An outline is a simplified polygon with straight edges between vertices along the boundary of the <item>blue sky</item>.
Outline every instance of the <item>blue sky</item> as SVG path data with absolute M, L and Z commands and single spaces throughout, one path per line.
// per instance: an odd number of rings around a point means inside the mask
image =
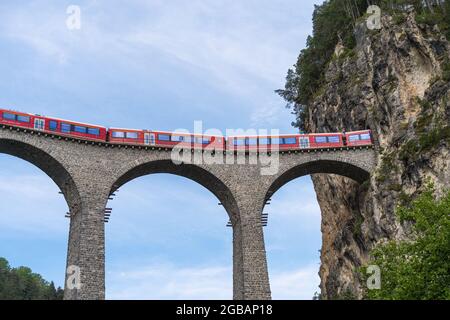
M 201 120 L 204 128 L 231 129 L 278 129 L 282 132 L 296 132 L 291 126 L 292 116 L 274 90 L 283 87 L 286 71 L 294 63 L 310 32 L 313 4 L 320 1 L 168 1 L 99 1 L 1 1 L 0 7 L 0 106 L 18 110 L 108 126 L 170 130 L 181 128 L 192 130 L 194 121 Z M 232 263 L 231 230 L 226 227 L 227 215 L 214 196 L 201 186 L 184 178 L 168 175 L 152 175 L 137 179 L 123 186 L 110 205 L 113 209 L 111 220 L 106 226 L 106 245 L 107 299 L 187 299 L 206 298 L 228 299 L 232 297 Z M 4 200 L 0 202 L 0 256 L 6 257 L 13 266 L 25 265 L 63 286 L 69 220 L 64 218 L 67 206 L 56 185 L 41 171 L 24 161 L 0 154 L 0 191 Z M 321 245 L 320 214 L 310 177 L 303 177 L 288 184 L 275 194 L 266 210 L 269 214 L 269 226 L 264 228 L 273 298 L 310 299 L 318 287 L 319 250 Z M 81 10 L 81 29 L 69 30 L 66 26 L 68 5 L 78 5 Z

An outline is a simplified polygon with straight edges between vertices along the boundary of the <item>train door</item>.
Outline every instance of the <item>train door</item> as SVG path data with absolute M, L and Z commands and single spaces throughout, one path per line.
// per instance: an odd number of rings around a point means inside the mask
M 34 121 L 34 129 L 37 130 L 44 130 L 45 128 L 45 119 L 37 118 L 35 118 Z
M 299 148 L 302 149 L 309 149 L 310 147 L 310 141 L 308 136 L 302 136 L 304 137 L 299 137 Z
M 155 134 L 153 133 L 146 133 L 148 132 L 144 133 L 144 144 L 149 145 L 155 145 Z

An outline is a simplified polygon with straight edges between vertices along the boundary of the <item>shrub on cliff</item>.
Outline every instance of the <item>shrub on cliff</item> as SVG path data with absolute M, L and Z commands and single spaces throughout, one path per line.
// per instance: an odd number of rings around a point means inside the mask
M 371 253 L 372 258 L 371 265 L 377 265 L 381 272 L 381 289 L 366 290 L 366 299 L 384 299 L 395 300 L 404 299 L 425 300 L 450 299 L 450 191 L 440 199 L 433 198 L 433 191 L 430 187 L 409 205 L 401 207 L 396 211 L 401 222 L 409 221 L 412 225 L 411 239 L 398 242 L 392 241 L 376 246 Z

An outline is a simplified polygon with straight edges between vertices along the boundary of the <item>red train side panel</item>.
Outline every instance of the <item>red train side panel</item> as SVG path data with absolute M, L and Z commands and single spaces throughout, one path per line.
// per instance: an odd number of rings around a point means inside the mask
M 46 132 L 52 134 L 77 138 L 81 138 L 94 141 L 106 141 L 106 135 L 107 131 L 105 127 L 97 126 L 55 118 L 51 118 L 37 115 L 2 109 L 0 109 L 0 123 L 20 127 Z
M 220 136 L 216 136 L 202 135 L 186 133 L 167 132 L 159 131 L 152 131 L 151 134 L 154 134 L 155 145 L 166 148 L 174 148 L 175 146 L 183 148 L 203 149 L 208 150 L 213 150 L 224 151 L 224 138 Z
M 333 148 L 342 147 L 344 146 L 343 142 L 342 135 L 341 133 L 321 133 L 319 134 L 309 134 L 308 136 L 310 144 L 309 148 Z
M 372 140 L 371 131 L 369 130 L 364 130 L 362 131 L 357 131 L 346 133 L 345 138 L 346 136 L 346 142 L 347 146 L 357 146 L 368 145 L 372 145 Z
M 26 128 L 32 128 L 33 126 L 33 115 L 10 110 L 0 109 L 0 123 L 8 125 L 16 126 Z
M 109 128 L 108 133 L 108 141 L 112 143 L 129 144 L 145 144 L 144 142 L 145 134 L 144 130 L 125 129 L 117 128 Z

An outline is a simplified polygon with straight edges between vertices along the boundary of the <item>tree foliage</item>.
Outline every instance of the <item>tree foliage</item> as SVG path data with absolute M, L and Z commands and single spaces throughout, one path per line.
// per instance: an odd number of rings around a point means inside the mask
M 402 15 L 406 9 L 414 8 L 418 14 L 418 19 L 429 24 L 437 24 L 450 39 L 450 1 L 440 0 L 377 0 L 373 1 L 365 0 L 327 0 L 321 5 L 316 5 L 314 11 L 312 19 L 313 25 L 313 34 L 307 38 L 306 48 L 301 51 L 296 63 L 293 68 L 288 70 L 286 78 L 285 88 L 276 91 L 287 103 L 287 107 L 292 109 L 297 119 L 292 125 L 306 131 L 305 121 L 308 116 L 308 106 L 316 93 L 324 84 L 324 75 L 329 62 L 334 54 L 334 49 L 340 39 L 347 51 L 351 51 L 355 47 L 354 27 L 358 20 L 366 13 L 368 6 L 374 4 L 380 6 L 383 12 L 393 15 Z
M 376 246 L 371 252 L 372 260 L 370 264 L 379 266 L 381 271 L 381 289 L 367 290 L 366 299 L 412 299 L 416 300 L 423 299 L 450 299 L 450 190 L 445 196 L 438 200 L 433 196 L 433 191 L 430 187 L 408 206 L 401 207 L 396 211 L 400 221 L 412 223 L 412 240 L 399 242 L 393 241 Z
M 63 296 L 63 290 L 59 287 L 56 289 L 53 282 L 48 282 L 41 277 L 41 275 L 32 272 L 31 268 L 25 267 L 11 268 L 7 260 L 0 257 L 0 300 L 62 300 Z

